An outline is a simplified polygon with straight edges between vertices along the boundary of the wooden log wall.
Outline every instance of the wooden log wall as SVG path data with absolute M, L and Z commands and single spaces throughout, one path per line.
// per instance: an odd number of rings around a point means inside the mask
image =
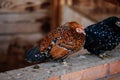
M 3 71 L 19 68 L 27 66 L 32 64 L 27 63 L 25 60 L 24 56 L 27 51 L 38 43 L 42 36 L 42 33 L 45 34 L 49 32 L 52 29 L 56 28 L 59 24 L 61 13 L 60 15 L 60 10 L 61 6 L 60 2 L 64 0 L 27 0 L 0 0 L 0 72 Z M 4 53 L 6 54 L 3 54 Z
M 48 25 L 45 26 L 48 26 L 48 29 L 49 29 L 50 25 L 49 26 L 50 19 L 50 8 L 49 10 L 50 6 L 50 1 L 48 0 L 0 0 L 0 53 L 5 53 L 7 52 L 7 48 L 9 44 L 10 45 L 11 40 L 14 40 L 14 38 L 19 37 L 29 41 L 33 42 L 33 43 L 39 40 L 42 36 L 41 37 L 41 32 L 43 32 L 45 31 L 41 29 L 45 29 L 41 27 L 44 26 L 44 24 L 48 23 Z M 50 31 L 48 30 L 46 30 L 48 31 Z

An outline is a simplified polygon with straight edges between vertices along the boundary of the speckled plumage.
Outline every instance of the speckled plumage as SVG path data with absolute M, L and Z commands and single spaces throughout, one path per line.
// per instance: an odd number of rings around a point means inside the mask
M 113 49 L 119 44 L 120 40 L 120 18 L 114 17 L 110 17 L 106 19 L 97 23 L 98 24 L 94 24 L 89 26 L 85 29 L 86 37 L 86 41 L 84 46 L 85 50 L 86 48 L 90 53 L 98 55 L 102 54 L 106 51 L 112 50 Z
M 72 54 L 81 49 L 81 48 L 84 44 L 85 40 L 84 30 L 81 25 L 80 25 L 76 22 L 70 22 L 66 23 L 66 24 L 59 27 L 48 34 L 47 36 L 40 40 L 39 46 L 35 47 L 27 52 L 25 56 L 28 61 L 31 62 L 42 62 L 50 60 L 63 59 L 67 57 L 67 56 Z

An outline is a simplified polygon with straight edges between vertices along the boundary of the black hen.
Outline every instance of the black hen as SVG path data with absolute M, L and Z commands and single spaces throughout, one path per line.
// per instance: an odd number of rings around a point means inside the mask
M 86 48 L 90 53 L 95 54 L 102 58 L 103 58 L 107 55 L 103 52 L 108 51 L 113 49 L 119 44 L 120 40 L 120 18 L 116 17 L 110 17 L 106 19 L 100 22 L 99 22 L 96 24 L 91 25 L 86 28 L 85 29 L 86 37 L 86 41 L 84 46 L 85 50 Z

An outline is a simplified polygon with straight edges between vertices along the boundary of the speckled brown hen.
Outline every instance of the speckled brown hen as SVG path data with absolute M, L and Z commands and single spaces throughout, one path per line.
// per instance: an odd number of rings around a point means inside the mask
M 69 22 L 65 24 L 50 32 L 47 36 L 40 40 L 39 46 L 37 46 L 28 51 L 25 56 L 27 60 L 27 61 L 31 62 L 35 62 L 35 63 L 47 61 L 52 60 L 61 60 L 66 58 L 70 55 L 73 54 L 81 49 L 81 46 L 82 48 L 85 42 L 85 36 L 83 27 L 76 22 Z

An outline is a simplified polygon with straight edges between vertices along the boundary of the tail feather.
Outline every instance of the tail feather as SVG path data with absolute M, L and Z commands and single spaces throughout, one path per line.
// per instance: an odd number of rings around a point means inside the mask
M 43 62 L 48 59 L 45 58 L 49 58 L 45 56 L 47 55 L 45 53 L 41 53 L 38 46 L 36 47 L 35 47 L 28 51 L 25 55 L 26 60 L 29 62 L 35 62 L 33 63 Z
M 50 46 L 45 50 L 42 52 L 40 50 L 39 46 L 37 46 L 33 48 L 26 53 L 25 57 L 28 62 L 35 62 L 33 63 L 43 62 L 53 59 L 52 54 L 51 56 L 50 52 L 52 48 L 53 44 L 57 42 L 57 38 L 55 38 L 51 44 L 52 45 L 48 45 Z

